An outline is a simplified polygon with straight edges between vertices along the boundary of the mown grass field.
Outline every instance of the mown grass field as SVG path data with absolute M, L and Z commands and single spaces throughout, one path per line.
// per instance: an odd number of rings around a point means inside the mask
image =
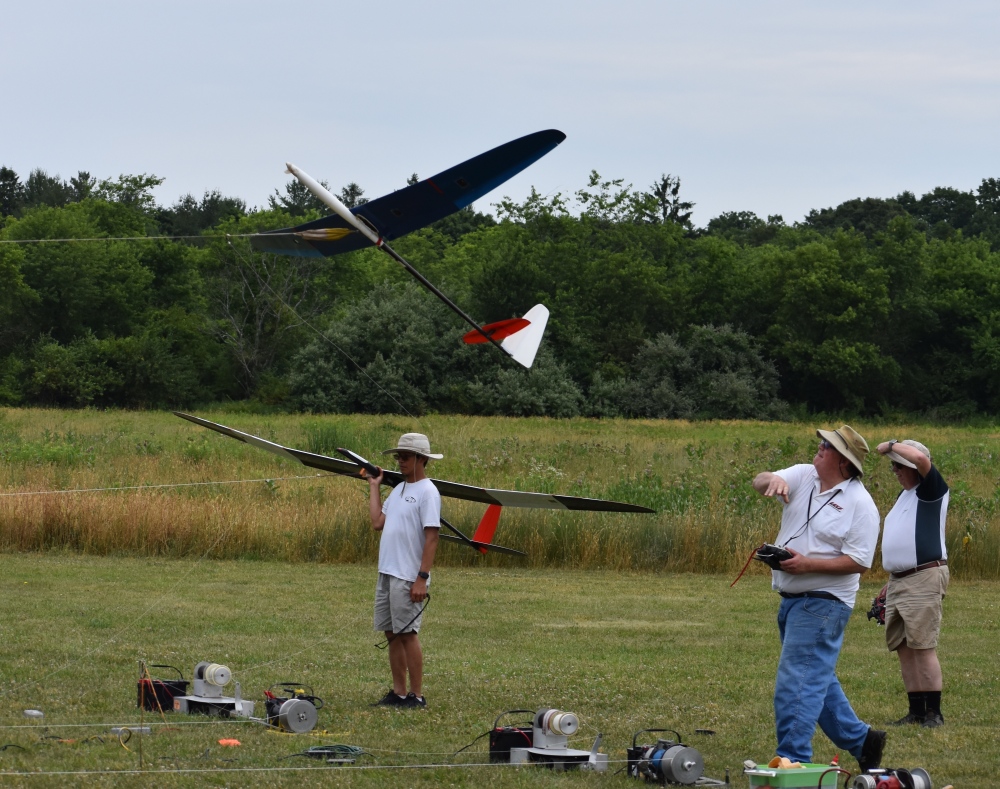
M 244 697 L 260 701 L 263 689 L 278 681 L 308 682 L 327 703 L 318 719 L 327 736 L 276 735 L 257 725 L 172 716 L 143 740 L 142 764 L 158 786 L 280 785 L 560 787 L 633 785 L 622 775 L 555 775 L 540 769 L 480 766 L 400 769 L 411 765 L 481 765 L 487 760 L 485 739 L 457 758 L 451 755 L 486 730 L 505 709 L 552 706 L 577 712 L 583 725 L 574 745 L 588 749 L 599 730 L 616 771 L 634 732 L 647 727 L 676 728 L 705 758 L 707 776 L 722 777 L 729 767 L 736 787 L 748 785 L 738 769 L 745 758 L 767 759 L 774 751 L 771 691 L 778 648 L 774 618 L 777 602 L 764 577 L 746 578 L 731 590 L 729 575 L 565 569 L 442 567 L 435 575 L 424 633 L 427 711 L 396 711 L 368 706 L 389 686 L 385 653 L 375 650 L 370 615 L 374 568 L 361 565 L 97 557 L 53 552 L 3 555 L 0 639 L 0 745 L 21 745 L 0 751 L 0 781 L 5 785 L 150 785 L 151 779 L 117 772 L 85 777 L 53 772 L 139 770 L 138 740 L 126 751 L 108 731 L 113 724 L 139 724 L 134 695 L 138 660 L 178 665 L 188 676 L 199 659 L 225 662 L 242 684 Z M 885 758 L 891 766 L 927 768 L 936 786 L 991 787 L 1000 770 L 997 748 L 1000 648 L 997 641 L 997 581 L 956 581 L 949 595 L 941 653 L 946 680 L 945 728 L 892 730 Z M 839 673 L 850 697 L 864 719 L 880 723 L 905 713 L 905 697 L 894 658 L 884 650 L 883 633 L 858 610 L 849 627 Z M 377 769 L 306 772 L 272 768 L 322 768 L 312 760 L 282 757 L 330 741 L 359 745 L 374 753 L 359 763 Z M 814 741 L 816 759 L 829 762 L 835 749 L 821 734 Z M 21 716 L 26 707 L 43 710 L 45 726 L 32 725 Z M 238 737 L 241 748 L 222 748 L 219 738 Z M 878 583 L 866 582 L 860 597 L 874 595 Z M 841 753 L 842 764 L 853 772 L 855 760 Z M 694 734 L 695 728 L 713 729 L 714 736 Z
M 0 633 L 0 743 L 23 747 L 0 750 L 0 782 L 12 785 L 148 785 L 148 777 L 112 772 L 82 777 L 71 772 L 139 770 L 138 741 L 124 748 L 107 732 L 112 724 L 139 722 L 134 697 L 138 660 L 177 665 L 187 674 L 203 658 L 230 664 L 247 697 L 260 702 L 264 688 L 281 680 L 309 683 L 328 704 L 319 714 L 325 737 L 285 737 L 250 724 L 171 719 L 143 741 L 142 769 L 156 772 L 155 785 L 437 785 L 518 787 L 629 784 L 626 778 L 475 766 L 402 769 L 419 764 L 479 764 L 486 760 L 484 740 L 463 757 L 450 757 L 509 708 L 554 706 L 578 712 L 584 725 L 577 747 L 588 747 L 599 730 L 612 760 L 621 760 L 635 730 L 651 727 L 675 728 L 705 756 L 707 776 L 722 777 L 729 767 L 736 786 L 747 786 L 738 769 L 745 758 L 766 759 L 774 752 L 771 690 L 778 648 L 774 616 L 777 604 L 762 567 L 753 566 L 735 589 L 728 588 L 752 547 L 774 536 L 779 506 L 754 494 L 748 484 L 757 471 L 810 461 L 815 446 L 814 425 L 509 419 L 271 416 L 217 412 L 200 415 L 290 446 L 328 454 L 344 445 L 372 458 L 408 429 L 426 432 L 446 459 L 432 466 L 432 475 L 473 484 L 620 499 L 656 507 L 657 516 L 504 511 L 497 541 L 529 551 L 528 560 L 477 556 L 451 545 L 441 547 L 425 634 L 428 711 L 400 713 L 367 706 L 388 688 L 386 656 L 373 647 L 370 612 L 377 544 L 367 521 L 366 484 L 325 476 L 162 413 L 8 410 L 0 411 L 0 558 L 3 588 Z M 892 731 L 886 763 L 929 770 L 936 786 L 990 787 L 999 776 L 997 594 L 1000 589 L 1000 535 L 996 429 L 855 424 L 870 441 L 915 436 L 929 445 L 953 490 L 948 536 L 952 579 L 941 651 L 946 680 L 944 729 Z M 895 660 L 863 612 L 885 577 L 878 570 L 866 577 L 842 657 L 840 675 L 861 716 L 877 724 L 904 714 L 906 701 Z M 311 772 L 319 763 L 283 757 L 324 741 L 359 744 L 375 754 L 364 770 Z M 884 513 L 899 489 L 886 461 L 871 461 L 865 481 Z M 483 507 L 447 501 L 446 517 L 472 530 Z M 45 711 L 45 726 L 33 726 L 21 716 L 26 707 Z M 815 758 L 829 761 L 834 748 L 819 734 Z M 222 737 L 239 737 L 239 750 L 218 746 Z M 154 485 L 140 490 L 87 490 Z
M 199 415 L 289 446 L 329 454 L 342 445 L 372 458 L 408 429 L 427 433 L 446 459 L 431 465 L 432 476 L 480 485 L 610 498 L 645 504 L 658 510 L 655 516 L 506 510 L 497 540 L 530 552 L 525 566 L 736 573 L 753 547 L 775 534 L 779 506 L 754 494 L 749 482 L 758 471 L 810 461 L 815 449 L 814 425 L 779 423 L 562 420 L 440 417 L 277 416 L 208 412 Z M 367 486 L 350 480 L 318 476 L 311 470 L 163 413 L 0 410 L 0 494 L 0 540 L 0 551 L 70 548 L 87 554 L 266 559 L 314 562 L 372 562 L 378 547 L 367 522 Z M 928 445 L 953 490 L 947 539 L 954 577 L 1000 579 L 1000 433 L 997 429 L 861 424 L 854 425 L 874 444 L 885 438 L 915 436 Z M 871 457 L 866 482 L 883 513 L 899 492 L 887 461 Z M 444 515 L 471 530 L 482 514 L 482 506 L 447 500 Z M 252 483 L 37 495 L 43 491 L 256 480 Z M 483 564 L 477 556 L 447 545 L 438 559 L 444 565 Z M 489 557 L 487 567 L 509 561 Z

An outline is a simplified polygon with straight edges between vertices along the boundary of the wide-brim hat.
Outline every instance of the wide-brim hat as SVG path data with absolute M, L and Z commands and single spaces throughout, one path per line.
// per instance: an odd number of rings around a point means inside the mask
M 886 454 L 889 459 L 899 464 L 916 470 L 917 466 L 912 462 L 906 459 L 894 451 L 889 451 Z M 917 449 L 929 459 L 931 456 L 927 447 L 921 443 L 914 440 L 907 439 L 896 443 L 908 445 Z
M 851 462 L 859 471 L 863 477 L 863 462 L 869 451 L 868 445 L 863 437 L 848 425 L 842 425 L 839 429 L 831 431 L 817 429 L 816 433 L 821 438 L 829 442 L 837 451 Z
M 383 451 L 382 455 L 396 454 L 400 452 L 410 452 L 431 459 L 442 459 L 444 454 L 437 454 L 431 453 L 429 440 L 426 435 L 418 433 L 408 433 L 401 436 L 398 442 L 397 447 Z

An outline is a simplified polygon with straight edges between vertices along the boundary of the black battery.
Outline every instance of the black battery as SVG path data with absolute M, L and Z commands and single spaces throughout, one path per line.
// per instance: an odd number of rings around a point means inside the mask
M 533 748 L 533 730 L 531 726 L 510 726 L 491 729 L 489 743 L 489 754 L 490 762 L 497 762 L 510 763 L 510 748 Z
M 161 664 L 150 665 L 150 668 L 166 668 L 175 671 L 179 676 L 175 679 L 163 679 L 151 677 L 145 677 L 140 679 L 137 684 L 137 706 L 150 711 L 174 711 L 174 696 L 187 696 L 189 684 L 183 677 L 183 673 L 175 667 Z
M 533 727 L 531 723 L 509 726 L 501 726 L 500 722 L 505 716 L 522 713 L 534 715 L 534 710 L 516 709 L 503 712 L 496 719 L 493 727 L 490 731 L 489 742 L 489 757 L 491 763 L 510 763 L 510 752 L 512 748 L 533 748 Z

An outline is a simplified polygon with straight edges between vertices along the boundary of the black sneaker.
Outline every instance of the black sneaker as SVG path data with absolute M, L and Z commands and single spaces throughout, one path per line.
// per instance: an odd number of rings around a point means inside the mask
M 936 728 L 944 725 L 943 715 L 939 712 L 928 712 L 921 725 L 925 728 Z
M 913 713 L 909 713 L 905 716 L 898 720 L 886 723 L 890 726 L 899 726 L 923 724 L 925 720 L 924 716 Z
M 869 728 L 862 750 L 861 756 L 858 758 L 859 768 L 859 772 L 866 772 L 880 767 L 883 752 L 887 737 L 887 732 Z
M 384 706 L 392 707 L 397 706 L 404 706 L 407 699 L 396 694 L 393 689 L 390 689 L 384 697 L 372 705 L 373 707 Z
M 409 692 L 401 704 L 401 706 L 408 708 L 417 708 L 422 709 L 427 707 L 425 696 L 417 697 L 414 692 Z

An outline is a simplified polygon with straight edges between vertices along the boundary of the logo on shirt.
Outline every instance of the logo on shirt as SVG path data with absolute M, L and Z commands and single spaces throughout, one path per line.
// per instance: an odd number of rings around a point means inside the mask
M 830 506 L 840 512 L 842 512 L 844 508 L 840 505 L 830 500 L 829 505 Z
M 404 501 L 411 504 L 416 503 L 417 499 L 415 497 L 411 496 L 404 496 Z

